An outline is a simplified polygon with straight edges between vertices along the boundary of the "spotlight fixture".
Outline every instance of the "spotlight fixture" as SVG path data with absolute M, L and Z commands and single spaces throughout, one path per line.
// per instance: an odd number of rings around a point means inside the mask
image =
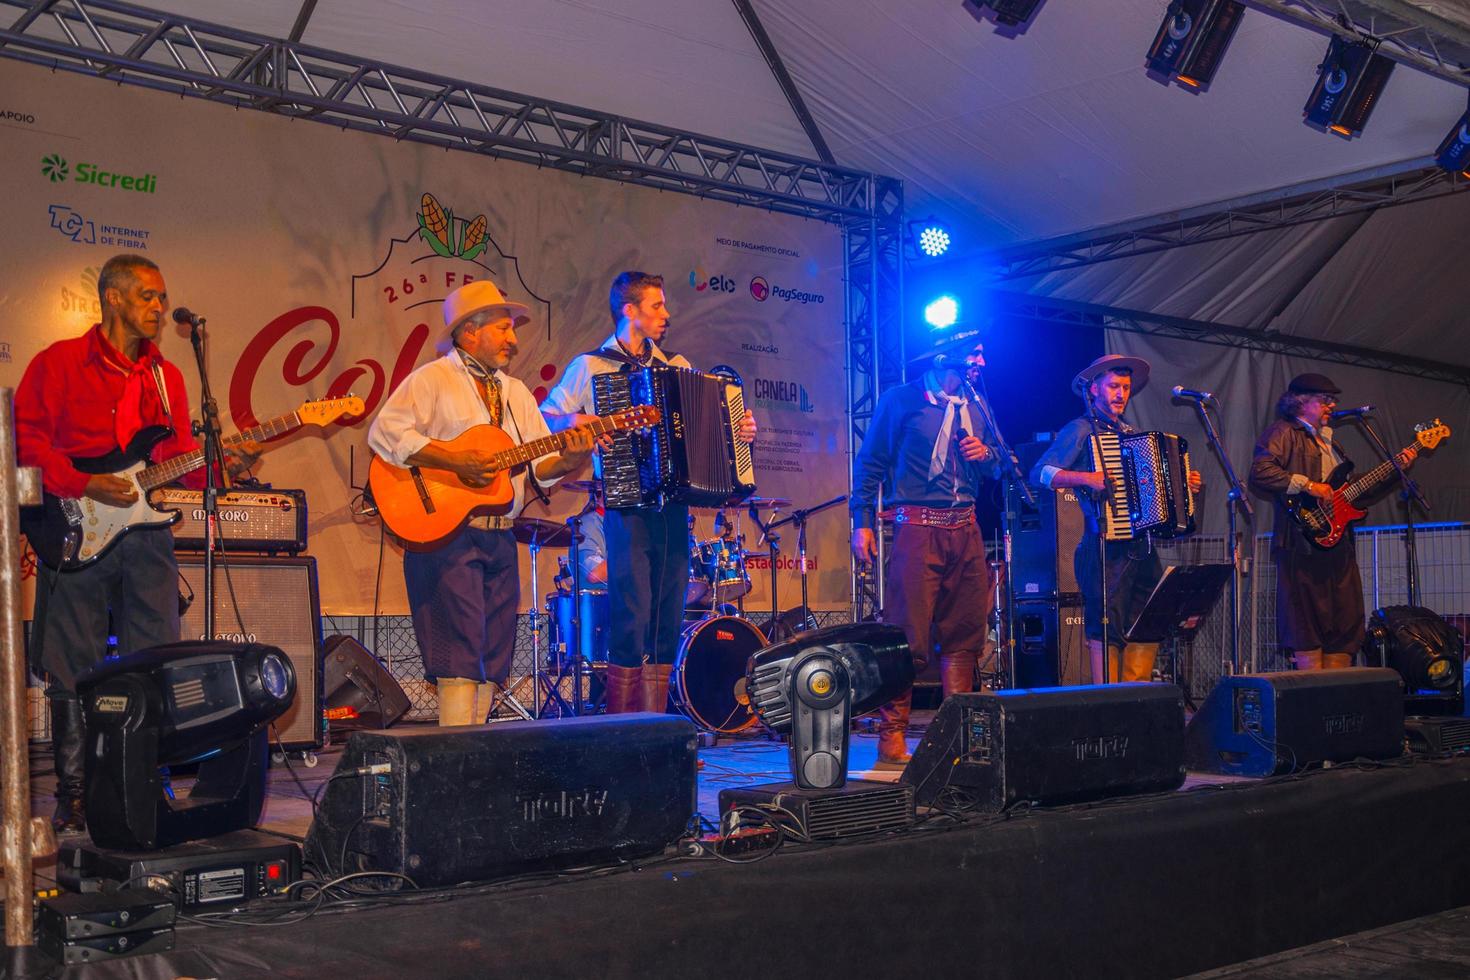
M 1244 5 L 1234 0 L 1173 0 L 1146 57 L 1148 71 L 1175 78 L 1183 84 L 1196 89 L 1202 88 L 1211 82 L 1244 14 Z
M 1395 606 L 1376 610 L 1370 618 L 1367 630 L 1367 647 L 1375 652 L 1384 665 L 1398 672 L 1404 685 L 1406 714 L 1462 716 L 1464 709 L 1463 649 L 1465 641 L 1459 630 L 1435 613 L 1423 607 Z
M 942 295 L 933 300 L 924 307 L 924 321 L 933 329 L 945 329 L 951 327 L 959 320 L 959 302 L 951 295 Z
M 909 222 L 909 235 L 917 252 L 928 258 L 938 258 L 947 252 L 953 240 L 949 226 L 932 217 L 919 221 Z
M 1435 163 L 1441 168 L 1452 173 L 1459 172 L 1470 178 L 1470 109 L 1460 118 L 1441 142 L 1435 153 Z
M 1304 109 L 1305 121 L 1309 124 L 1349 138 L 1361 133 L 1386 84 L 1394 66 L 1391 60 L 1376 53 L 1378 42 L 1374 40 L 1348 41 L 1336 36 L 1331 39 L 1325 60 L 1318 66 L 1319 78 Z

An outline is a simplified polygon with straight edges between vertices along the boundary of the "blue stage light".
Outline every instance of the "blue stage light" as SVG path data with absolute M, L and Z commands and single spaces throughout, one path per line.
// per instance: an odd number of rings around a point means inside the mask
M 924 254 L 930 257 L 938 257 L 947 251 L 951 242 L 950 235 L 943 228 L 936 226 L 929 226 L 922 229 L 919 236 L 919 247 Z
M 943 294 L 926 305 L 924 309 L 924 319 L 933 329 L 943 329 L 952 326 L 958 321 L 959 313 L 959 304 L 953 296 Z

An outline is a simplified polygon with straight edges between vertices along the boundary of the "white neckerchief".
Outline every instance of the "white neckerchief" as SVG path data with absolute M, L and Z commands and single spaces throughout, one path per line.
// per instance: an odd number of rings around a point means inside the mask
M 974 436 L 978 432 L 966 397 L 944 393 L 930 371 L 925 378 L 925 395 L 930 404 L 944 409 L 944 415 L 933 448 L 927 478 L 932 481 L 946 469 L 957 416 L 961 425 L 969 435 Z

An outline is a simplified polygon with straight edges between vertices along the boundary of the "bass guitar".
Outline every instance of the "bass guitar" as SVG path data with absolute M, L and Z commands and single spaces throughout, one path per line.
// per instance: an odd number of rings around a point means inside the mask
M 205 465 L 202 447 L 150 466 L 148 460 L 152 449 L 172 432 L 167 426 L 149 426 L 140 430 L 125 448 L 97 457 L 71 459 L 77 470 L 89 474 L 108 474 L 132 481 L 137 497 L 130 506 L 115 506 L 86 497 L 64 498 L 46 493 L 40 506 L 21 508 L 21 527 L 40 560 L 53 569 L 72 571 L 97 561 L 124 535 L 135 528 L 171 525 L 181 517 L 178 511 L 157 509 L 148 494 Z M 361 398 L 351 396 L 305 402 L 296 410 L 221 440 L 225 449 L 243 442 L 273 439 L 307 425 L 324 426 L 344 416 L 364 414 L 365 406 Z
M 1325 549 L 1335 546 L 1353 523 L 1365 516 L 1366 511 L 1358 506 L 1358 502 L 1393 482 L 1398 476 L 1398 471 L 1390 461 L 1386 461 L 1351 482 L 1346 482 L 1351 470 L 1351 463 L 1344 462 L 1334 469 L 1325 482 L 1334 489 L 1331 499 L 1323 500 L 1304 492 L 1284 498 L 1287 511 L 1316 546 Z M 1415 426 L 1416 440 L 1396 454 L 1400 466 L 1407 467 L 1422 450 L 1432 450 L 1444 439 L 1450 436 L 1450 429 L 1437 418 L 1431 423 L 1421 423 Z
M 510 472 L 515 468 L 564 449 L 571 429 L 517 446 L 506 432 L 487 423 L 471 427 L 445 444 L 454 452 L 494 453 L 492 467 L 496 472 L 488 484 L 482 487 L 468 485 L 452 470 L 417 466 L 399 467 L 375 455 L 370 462 L 369 488 L 378 511 L 388 529 L 407 546 L 423 550 L 435 548 L 458 531 L 475 513 L 504 514 L 515 497 Z M 662 416 L 655 406 L 636 406 L 579 426 L 596 437 L 615 432 L 644 428 L 656 424 Z

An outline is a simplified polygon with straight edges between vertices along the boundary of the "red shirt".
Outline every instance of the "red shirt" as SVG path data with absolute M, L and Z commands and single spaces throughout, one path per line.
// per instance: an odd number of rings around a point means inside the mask
M 81 498 L 90 475 L 78 471 L 69 458 L 103 456 L 117 449 L 115 411 L 133 364 L 103 337 L 99 323 L 80 337 L 56 342 L 39 353 L 28 366 L 15 395 L 17 458 L 21 466 L 38 466 L 42 472 L 44 489 L 56 496 Z M 180 370 L 164 360 L 154 344 L 144 340 L 139 356 L 151 355 L 159 363 L 166 384 L 169 415 L 164 415 L 161 398 L 147 398 L 143 400 L 144 425 L 169 425 L 174 431 L 154 448 L 151 459 L 157 463 L 199 447 L 191 431 L 188 396 Z M 194 488 L 203 487 L 202 467 L 181 481 Z M 147 373 L 145 383 L 153 384 L 152 372 Z

